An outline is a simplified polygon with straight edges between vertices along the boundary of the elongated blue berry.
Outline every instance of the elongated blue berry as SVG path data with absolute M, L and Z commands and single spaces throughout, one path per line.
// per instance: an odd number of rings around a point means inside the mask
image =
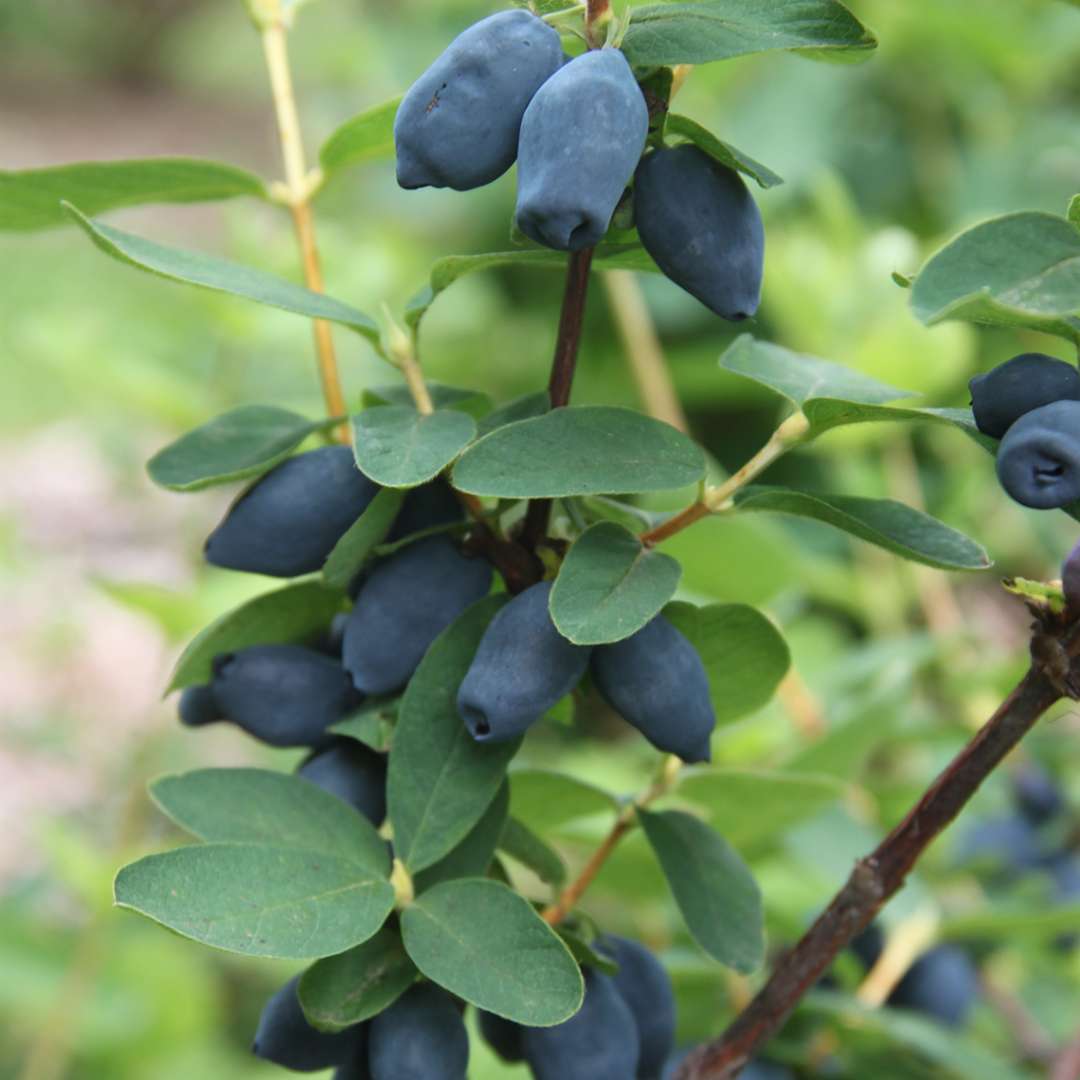
M 341 446 L 321 448 L 292 457 L 257 481 L 232 507 L 205 543 L 206 560 L 219 567 L 280 577 L 291 577 L 318 571 L 337 542 L 369 504 L 379 488 L 357 469 L 351 448 Z
M 492 182 L 508 170 L 517 156 L 519 130 L 523 115 L 535 92 L 563 63 L 559 34 L 537 17 L 523 10 L 500 12 L 477 23 L 459 35 L 407 92 L 398 110 L 394 127 L 398 183 L 406 190 L 428 186 L 468 190 Z
M 280 747 L 316 745 L 326 737 L 326 729 L 343 717 L 348 708 L 355 706 L 359 699 L 345 671 L 339 662 L 313 650 L 293 645 L 262 645 L 219 656 L 214 661 L 213 694 L 226 718 L 264 742 Z
M 493 575 L 490 565 L 481 558 L 468 558 L 445 536 L 433 536 L 410 545 L 379 564 L 360 588 L 344 632 L 343 661 L 358 690 L 369 695 L 382 694 L 402 688 L 412 676 L 430 645 L 465 609 L 488 593 Z
M 558 1026 L 543 1028 L 523 1027 L 522 1045 L 535 1080 L 631 1080 L 637 1075 L 639 1062 L 639 1040 L 634 1015 L 610 977 L 595 971 L 585 971 L 586 990 L 582 1008 L 572 1017 Z
M 973 412 L 977 427 L 985 434 L 1000 439 L 1020 417 L 1036 408 L 1064 399 L 1080 400 L 1080 371 L 1073 365 L 1041 353 L 1026 353 L 1017 356 L 987 372 L 973 377 L 969 383 Z
M 377 827 L 381 825 L 386 815 L 386 762 L 383 756 L 352 739 L 341 737 L 310 755 L 297 770 L 298 774 L 346 802 L 368 818 Z
M 754 316 L 759 306 L 763 278 L 765 237 L 760 212 L 740 174 L 714 160 L 694 145 L 683 145 L 672 148 L 661 148 L 647 155 L 638 167 L 635 180 L 635 220 L 642 243 L 665 275 L 717 314 L 734 322 Z
M 1080 498 L 1080 401 L 1063 400 L 1027 412 L 1010 427 L 1001 441 L 997 458 L 997 474 L 1003 488 L 1017 502 L 1034 509 L 1054 509 L 1064 507 Z
M 365 1025 L 357 1025 L 336 1033 L 321 1032 L 309 1025 L 303 1013 L 297 995 L 298 978 L 293 978 L 269 999 L 262 1012 L 251 1051 L 258 1057 L 295 1071 L 304 1072 L 318 1071 L 346 1062 L 363 1044 L 366 1037 Z
M 604 235 L 643 150 L 648 131 L 648 109 L 625 56 L 617 50 L 608 48 L 586 53 L 568 62 L 539 89 L 524 115 L 519 140 L 517 226 L 535 242 L 554 249 L 575 251 L 596 245 Z
M 468 1035 L 459 1009 L 448 993 L 430 983 L 422 983 L 414 987 L 370 1022 L 369 1063 L 372 1080 L 465 1080 L 469 1056 Z
M 502 608 L 486 629 L 472 663 L 460 687 L 457 700 L 458 710 L 473 737 L 479 741 L 503 742 L 521 735 L 542 715 L 575 687 L 585 673 L 591 649 L 570 643 L 556 630 L 547 606 L 552 584 L 544 581 L 525 590 Z
M 710 737 L 715 724 L 715 715 L 711 702 L 708 676 L 697 650 L 682 633 L 661 615 L 654 618 L 641 630 L 621 642 L 595 647 L 591 667 L 595 686 L 608 703 L 660 750 L 675 754 L 687 762 L 707 761 L 711 757 Z

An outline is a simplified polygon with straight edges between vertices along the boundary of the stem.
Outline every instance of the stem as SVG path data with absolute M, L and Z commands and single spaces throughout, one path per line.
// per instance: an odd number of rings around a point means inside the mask
M 542 916 L 549 925 L 556 926 L 570 915 L 620 842 L 636 826 L 636 810 L 647 806 L 670 790 L 674 784 L 683 763 L 674 755 L 666 755 L 662 761 L 655 780 L 645 792 L 622 810 L 612 828 L 578 876 L 560 895 L 556 901 L 542 912 Z
M 591 264 L 594 252 L 591 247 L 571 254 L 567 266 L 567 274 L 557 337 L 548 388 L 551 408 L 561 408 L 569 403 L 581 340 Z M 533 500 L 529 505 L 521 535 L 522 545 L 533 551 L 547 533 L 551 509 L 551 500 Z
M 310 186 L 305 160 L 300 124 L 287 49 L 287 31 L 279 2 L 276 6 L 276 18 L 265 21 L 261 29 L 263 47 L 271 84 L 286 177 L 285 186 L 302 259 L 305 283 L 311 291 L 323 293 L 324 286 L 310 202 Z M 347 413 L 330 326 L 324 320 L 313 320 L 312 327 L 320 381 L 328 415 L 335 416 Z M 343 425 L 334 432 L 339 441 L 348 441 L 348 426 Z
M 643 544 L 651 546 L 670 538 L 710 514 L 727 512 L 732 509 L 734 496 L 743 488 L 796 445 L 806 439 L 809 433 L 809 422 L 801 412 L 795 412 L 780 425 L 760 451 L 721 485 L 706 487 L 699 501 L 666 522 L 642 534 L 640 538 Z
M 638 391 L 639 398 L 649 415 L 686 433 L 688 424 L 665 360 L 662 346 L 639 283 L 631 271 L 613 270 L 601 275 L 608 300 Z
M 1072 1043 L 1063 1050 L 1054 1063 L 1050 1076 L 1050 1080 L 1080 1080 L 1080 1035 L 1079 1033 Z
M 611 14 L 610 7 L 610 0 L 586 0 L 586 17 L 585 21 L 586 37 L 591 49 L 600 47 L 599 38 L 594 31 L 596 26 L 610 18 Z
M 954 819 L 990 773 L 1062 695 L 1037 661 L 987 723 L 939 776 L 915 806 L 871 854 L 858 861 L 847 882 L 799 943 L 784 957 L 755 998 L 719 1038 L 695 1051 L 676 1074 L 676 1080 L 726 1080 L 737 1075 L 754 1053 L 776 1033 L 844 947 L 869 924 L 886 902 L 902 887 L 909 872 L 928 846 Z

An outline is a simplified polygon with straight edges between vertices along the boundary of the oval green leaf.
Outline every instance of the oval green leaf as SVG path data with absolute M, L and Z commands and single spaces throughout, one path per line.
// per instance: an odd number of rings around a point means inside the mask
M 405 992 L 417 977 L 417 970 L 405 951 L 399 935 L 384 927 L 370 940 L 341 954 L 320 960 L 305 972 L 299 982 L 298 997 L 307 1020 L 319 1030 L 334 1032 L 364 1021 L 380 1013 Z
M 550 612 L 559 633 L 579 645 L 595 645 L 619 641 L 630 636 L 647 624 L 675 594 L 681 574 L 681 567 L 675 559 L 642 545 L 638 537 L 622 526 L 612 522 L 601 522 L 590 527 L 575 541 L 565 559 L 550 595 Z
M 786 831 L 808 820 L 844 798 L 848 787 L 833 777 L 798 773 L 696 767 L 682 772 L 677 794 L 707 812 L 709 823 L 740 851 L 778 841 Z
M 655 853 L 692 937 L 711 957 L 741 973 L 748 974 L 760 967 L 764 959 L 764 926 L 761 894 L 752 874 L 738 855 L 723 838 L 698 818 L 680 811 L 651 812 L 639 809 L 637 813 L 650 845 Z
M 143 914 L 182 935 L 219 949 L 247 955 L 291 959 L 315 959 L 342 952 L 374 936 L 394 907 L 395 895 L 389 883 L 351 859 L 265 844 L 216 843 L 190 846 L 144 858 L 121 869 L 115 883 L 116 904 Z
M 564 943 L 525 899 L 497 881 L 479 879 L 444 882 L 424 894 L 402 912 L 401 925 L 405 948 L 421 973 L 471 1004 L 516 1022 L 532 1026 L 551 1026 L 569 1019 L 581 1005 L 584 987 L 579 968 Z
M 761 188 L 767 189 L 784 183 L 780 176 L 728 143 L 720 139 L 701 125 L 687 117 L 670 113 L 663 124 L 666 136 L 692 143 L 715 160 L 729 168 L 741 172 L 755 180 Z
M 345 593 L 317 582 L 303 581 L 254 598 L 218 619 L 198 634 L 184 650 L 175 667 L 167 692 L 208 682 L 212 676 L 212 662 L 215 656 L 258 644 L 302 642 L 319 633 L 345 605 Z
M 723 369 L 768 387 L 788 399 L 796 408 L 801 409 L 812 399 L 829 398 L 851 403 L 880 404 L 911 396 L 910 392 L 890 386 L 860 372 L 836 363 L 805 354 L 800 354 L 769 342 L 759 341 L 747 333 L 737 338 L 722 355 L 719 362 Z
M 987 553 L 979 544 L 934 518 L 894 500 L 802 492 L 779 487 L 749 486 L 736 496 L 735 505 L 741 511 L 760 511 L 784 513 L 818 520 L 907 559 L 940 569 L 955 570 L 984 570 L 992 565 Z
M 386 846 L 370 822 L 349 804 L 300 776 L 253 768 L 211 768 L 158 778 L 150 786 L 150 794 L 162 811 L 175 823 L 204 841 L 270 844 L 315 853 L 324 853 L 360 863 L 374 874 L 387 876 L 391 866 Z
M 393 123 L 402 99 L 398 97 L 365 110 L 341 125 L 330 135 L 319 151 L 320 164 L 327 178 L 348 167 L 370 161 L 391 160 L 394 156 Z
M 566 881 L 567 869 L 560 855 L 537 834 L 517 818 L 511 817 L 506 820 L 498 845 L 498 850 L 531 870 L 540 880 L 554 888 L 560 887 Z
M 229 165 L 204 160 L 173 158 L 74 163 L 55 167 L 17 171 L 0 171 L 0 230 L 35 230 L 70 224 L 70 218 L 61 205 L 64 200 L 79 205 L 89 214 L 98 214 L 115 208 L 164 203 L 187 203 L 222 200 L 245 195 L 266 199 L 267 192 L 263 181 L 249 172 Z
M 509 785 L 504 781 L 495 798 L 483 815 L 459 844 L 435 864 L 417 874 L 414 880 L 416 893 L 420 894 L 442 882 L 457 879 L 483 876 L 487 873 L 507 821 L 509 802 Z
M 484 631 L 507 597 L 495 595 L 472 606 L 433 643 L 407 687 L 400 710 L 388 774 L 388 813 L 394 829 L 395 852 L 413 874 L 433 865 L 463 841 L 493 802 L 520 740 L 500 744 L 478 743 L 471 736 L 457 711 L 456 696 Z
M 579 495 L 636 493 L 675 489 L 699 483 L 705 472 L 704 454 L 694 442 L 670 425 L 627 409 L 602 406 L 562 407 L 538 418 L 520 421 L 501 427 L 477 442 L 461 457 L 453 471 L 452 482 L 456 488 L 476 495 L 506 498 L 555 498 Z
M 705 0 L 693 3 L 665 3 L 634 8 L 622 47 L 632 65 L 643 67 L 684 64 L 702 64 L 767 50 L 792 50 L 816 58 L 864 59 L 878 42 L 844 5 L 833 0 Z
M 453 409 L 439 410 L 426 415 L 409 406 L 389 405 L 372 407 L 353 418 L 355 457 L 360 470 L 379 485 L 392 488 L 411 488 L 431 480 L 456 458 L 476 435 L 476 422 L 466 413 Z
M 73 206 L 65 203 L 66 211 L 100 250 L 126 264 L 167 279 L 235 296 L 309 317 L 338 323 L 359 333 L 378 347 L 380 342 L 379 328 L 368 316 L 346 304 L 261 271 L 214 256 L 166 246 L 90 219 Z
M 1080 322 L 1070 316 L 1080 316 L 1080 231 L 1064 217 L 1040 212 L 1024 212 L 1005 215 L 982 223 L 959 235 L 931 258 L 916 277 L 910 296 L 914 314 L 929 326 L 948 319 L 1043 330 L 1080 340 Z
M 347 589 L 381 542 L 385 539 L 391 528 L 405 496 L 403 491 L 383 487 L 357 520 L 340 539 L 332 550 L 323 567 L 323 580 L 331 587 Z
M 743 604 L 717 604 L 700 607 L 684 602 L 672 602 L 662 612 L 693 644 L 701 657 L 709 677 L 710 693 L 718 724 L 730 723 L 761 708 L 769 702 L 790 668 L 790 651 L 780 632 L 771 621 L 753 607 Z
M 313 421 L 289 410 L 271 406 L 249 405 L 231 410 L 186 434 L 153 456 L 147 466 L 150 477 L 157 485 L 176 491 L 194 491 L 259 475 L 274 467 L 311 434 L 330 425 L 333 421 Z
M 511 792 L 510 813 L 535 831 L 542 833 L 581 819 L 600 814 L 613 814 L 620 808 L 617 798 L 612 794 L 586 781 L 580 780 L 567 774 L 544 769 L 516 769 L 510 774 Z

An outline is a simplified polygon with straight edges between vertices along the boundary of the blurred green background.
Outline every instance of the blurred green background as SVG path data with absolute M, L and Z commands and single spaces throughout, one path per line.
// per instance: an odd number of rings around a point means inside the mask
M 306 320 L 135 274 L 102 256 L 72 229 L 37 235 L 0 234 L 0 822 L 0 1078 L 114 1080 L 271 1077 L 246 1051 L 262 1002 L 294 969 L 217 954 L 111 908 L 111 875 L 122 862 L 175 839 L 143 793 L 148 776 L 204 764 L 293 763 L 297 754 L 259 749 L 238 731 L 181 732 L 160 692 L 179 646 L 209 619 L 266 584 L 202 567 L 199 547 L 229 495 L 174 496 L 150 488 L 141 463 L 174 435 L 239 401 L 277 402 L 315 414 L 320 408 Z M 1026 349 L 1067 355 L 1064 344 L 1033 334 L 918 325 L 890 272 L 909 272 L 955 231 L 983 217 L 1017 208 L 1061 211 L 1080 185 L 1080 10 L 1052 0 L 851 0 L 882 45 L 868 64 L 836 67 L 772 53 L 694 71 L 678 108 L 780 173 L 788 183 L 759 196 L 769 234 L 765 296 L 752 334 L 861 369 L 941 405 L 965 405 L 969 376 Z M 772 477 L 848 493 L 913 501 L 987 546 L 997 568 L 977 577 L 926 572 L 802 521 L 758 517 L 705 523 L 669 545 L 684 562 L 687 598 L 759 603 L 785 627 L 798 675 L 768 709 L 720 732 L 713 758 L 720 766 L 795 767 L 840 778 L 845 793 L 834 807 L 744 849 L 764 887 L 773 948 L 788 943 L 1004 693 L 1025 664 L 1027 614 L 998 587 L 1001 575 L 1051 577 L 1076 537 L 1075 521 L 1019 509 L 996 486 L 990 457 L 956 431 L 871 425 L 837 432 L 778 466 Z M 0 168 L 13 169 L 83 160 L 185 153 L 230 161 L 275 178 L 280 167 L 259 43 L 238 0 L 0 0 Z M 328 291 L 369 311 L 404 303 L 439 256 L 507 247 L 514 177 L 473 193 L 398 191 L 389 162 L 337 178 L 316 209 Z M 891 927 L 928 912 L 944 936 L 975 940 L 985 971 L 1007 1000 L 1058 1042 L 1080 1025 L 1080 955 L 1053 948 L 1046 881 L 1002 884 L 954 864 L 955 827 L 939 843 L 888 919 Z M 304 9 L 292 45 L 309 151 L 347 117 L 401 91 L 456 33 L 496 7 L 480 0 L 320 0 Z M 544 270 L 511 269 L 467 277 L 437 302 L 424 328 L 423 359 L 431 379 L 484 389 L 498 401 L 541 387 L 547 375 L 561 281 Z M 777 399 L 716 367 L 733 330 L 663 279 L 641 280 L 693 432 L 726 468 L 736 467 L 765 440 L 779 416 Z M 984 1076 L 956 1040 L 970 1040 L 1023 1076 L 1016 1027 L 987 1001 L 965 1035 L 948 1036 L 932 1066 L 907 1034 L 849 1016 L 802 1015 L 774 1048 L 811 1076 L 891 1077 Z M 705 961 L 683 935 L 663 884 L 635 837 L 611 861 L 585 905 L 607 927 L 632 931 L 661 952 L 677 979 L 684 1042 L 715 1032 L 748 988 Z M 287 217 L 269 206 L 238 202 L 216 207 L 138 209 L 113 216 L 131 230 L 297 277 L 297 256 Z M 531 739 L 526 758 L 631 792 L 649 775 L 650 754 L 600 717 L 571 733 L 553 728 Z M 601 289 L 593 292 L 575 401 L 639 404 Z M 1035 734 L 1025 752 L 1057 775 L 1080 814 L 1080 719 L 1067 708 Z M 395 379 L 357 336 L 335 333 L 348 394 Z M 584 823 L 561 837 L 564 853 L 578 864 L 599 830 Z M 1009 802 L 1006 780 L 994 778 L 971 812 L 991 816 Z M 515 1076 L 476 1047 L 474 1077 Z

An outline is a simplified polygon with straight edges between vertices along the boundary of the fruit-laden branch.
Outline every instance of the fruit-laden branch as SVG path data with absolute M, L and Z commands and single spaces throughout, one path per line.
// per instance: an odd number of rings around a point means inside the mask
M 551 408 L 564 407 L 569 403 L 581 340 L 590 272 L 594 252 L 591 247 L 570 254 L 567 266 L 567 273 L 558 331 L 548 388 Z M 530 503 L 521 534 L 521 543 L 533 551 L 546 534 L 551 510 L 551 500 L 540 499 Z
M 936 780 L 908 814 L 871 854 L 859 860 L 845 885 L 796 946 L 782 958 L 766 984 L 719 1038 L 690 1055 L 676 1075 L 676 1080 L 726 1080 L 735 1077 L 760 1048 L 779 1031 L 804 995 L 813 988 L 843 948 L 868 926 L 887 901 L 903 886 L 905 879 L 930 843 L 954 820 L 985 779 L 1064 693 L 1060 678 L 1039 660 L 1051 645 L 1060 656 L 1064 638 L 1053 637 L 1049 643 L 1039 631 L 1031 644 L 1035 662 L 1017 686 L 986 724 Z
M 285 170 L 284 198 L 291 212 L 302 258 L 305 283 L 311 291 L 323 293 L 324 287 L 310 202 L 312 183 L 307 171 L 299 119 L 287 50 L 287 27 L 280 0 L 275 1 L 271 18 L 267 13 L 259 20 L 265 57 L 271 83 Z M 339 416 L 347 413 L 329 322 L 313 320 L 313 333 L 320 380 L 328 416 Z M 343 425 L 334 432 L 339 441 L 348 442 L 348 426 Z

